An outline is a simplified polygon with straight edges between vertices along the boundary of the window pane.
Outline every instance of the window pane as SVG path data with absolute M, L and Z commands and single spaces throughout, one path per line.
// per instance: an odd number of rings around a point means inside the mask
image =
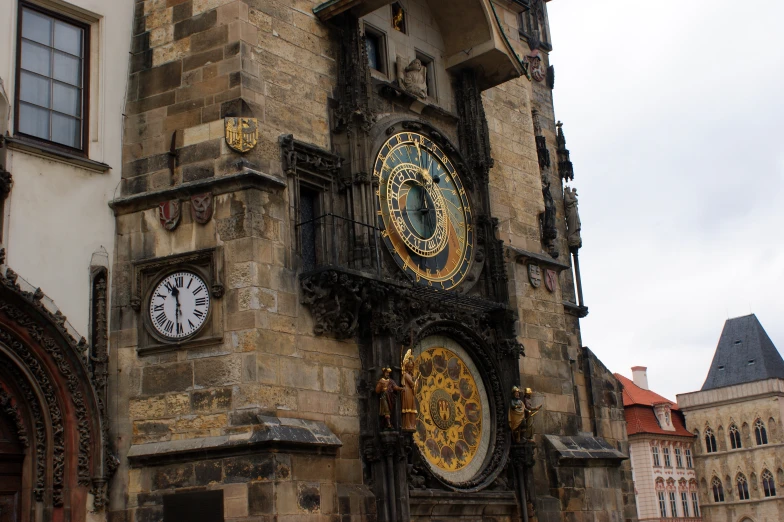
M 20 103 L 19 118 L 19 131 L 22 133 L 48 140 L 49 138 L 49 111 L 35 107 L 24 103 Z
M 54 43 L 54 47 L 59 50 L 78 56 L 82 57 L 82 29 L 76 27 L 56 20 L 55 24 Z
M 81 86 L 81 60 L 59 52 L 55 52 L 54 61 L 54 78 L 76 86 Z
M 55 81 L 53 93 L 53 108 L 58 111 L 77 117 L 81 117 L 81 110 L 80 89 L 56 82 Z
M 51 46 L 52 21 L 49 17 L 31 10 L 23 9 L 22 37 L 29 39 Z
M 372 69 L 379 70 L 379 60 L 378 39 L 372 35 L 366 34 L 365 39 L 366 46 L 368 57 L 369 65 Z
M 23 41 L 22 46 L 21 67 L 26 70 L 50 77 L 51 75 L 51 50 L 47 48 L 31 42 Z
M 77 148 L 81 148 L 81 141 L 79 120 L 54 113 L 52 115 L 52 141 L 71 147 Z
M 20 79 L 20 99 L 44 107 L 50 108 L 51 85 L 51 81 L 42 77 L 22 71 Z

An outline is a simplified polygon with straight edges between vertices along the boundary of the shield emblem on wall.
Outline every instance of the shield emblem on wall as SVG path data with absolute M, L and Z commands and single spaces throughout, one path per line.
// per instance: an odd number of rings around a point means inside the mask
M 178 225 L 180 220 L 181 210 L 180 202 L 177 200 L 170 200 L 159 204 L 158 209 L 158 216 L 161 224 L 166 230 L 173 231 Z
M 241 153 L 247 152 L 255 147 L 258 141 L 258 122 L 256 118 L 234 117 L 227 117 L 225 120 L 225 138 L 229 147 L 234 150 Z
M 542 281 L 542 276 L 540 267 L 537 265 L 532 263 L 528 265 L 528 270 L 529 280 L 531 284 L 534 288 L 540 288 Z
M 544 280 L 546 289 L 552 293 L 554 292 L 557 284 L 557 273 L 553 270 L 549 269 L 545 269 L 545 276 Z
M 207 223 L 211 219 L 213 212 L 213 198 L 211 193 L 204 193 L 191 196 L 191 216 L 194 222 L 203 225 Z

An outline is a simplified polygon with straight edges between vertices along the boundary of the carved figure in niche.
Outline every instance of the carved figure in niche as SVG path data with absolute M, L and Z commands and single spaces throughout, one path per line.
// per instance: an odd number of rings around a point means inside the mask
M 418 412 L 416 405 L 416 399 L 415 394 L 418 378 L 414 378 L 414 359 L 410 348 L 406 353 L 403 359 L 403 370 L 401 379 L 402 389 L 401 394 L 402 430 L 413 432 L 416 428 L 416 420 Z
M 550 183 L 543 177 L 542 181 L 543 185 L 542 191 L 545 206 L 545 210 L 542 216 L 542 238 L 544 246 L 550 256 L 556 259 L 559 254 L 555 242 L 557 237 L 556 216 L 556 210 L 554 200 L 551 193 L 550 187 Z
M 405 12 L 403 8 L 398 2 L 392 4 L 392 10 L 393 14 L 392 23 L 393 29 L 394 29 L 405 34 L 406 32 L 406 25 Z
M 564 204 L 567 229 L 567 240 L 569 248 L 574 250 L 578 249 L 582 246 L 581 235 L 581 224 L 578 211 L 578 202 L 576 189 L 566 186 L 564 190 Z
M 396 66 L 399 86 L 411 94 L 421 98 L 427 98 L 427 68 L 418 58 L 413 60 L 408 66 L 405 66 L 402 57 L 398 56 Z
M 399 386 L 390 378 L 391 368 L 387 367 L 382 369 L 382 377 L 378 380 L 374 391 L 379 395 L 379 415 L 382 419 L 382 429 L 393 430 L 394 428 L 391 421 L 391 414 L 394 408 L 395 402 L 395 393 L 404 390 Z

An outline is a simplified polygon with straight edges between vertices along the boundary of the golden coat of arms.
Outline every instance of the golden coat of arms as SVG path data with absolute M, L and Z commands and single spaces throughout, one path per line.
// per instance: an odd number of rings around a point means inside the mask
M 256 118 L 236 117 L 227 117 L 225 120 L 225 138 L 229 147 L 234 150 L 241 153 L 247 152 L 255 147 L 258 141 L 258 122 Z

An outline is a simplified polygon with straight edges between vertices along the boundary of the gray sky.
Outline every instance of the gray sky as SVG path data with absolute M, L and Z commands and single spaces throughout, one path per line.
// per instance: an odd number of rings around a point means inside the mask
M 585 301 L 591 312 L 582 322 L 583 343 L 595 351 L 609 369 L 630 377 L 632 365 L 647 365 L 650 388 L 675 401 L 675 394 L 698 390 L 704 381 L 725 320 L 754 312 L 781 353 L 784 349 L 784 306 L 779 295 L 784 287 L 784 95 L 784 1 L 780 0 L 662 0 L 654 4 L 633 0 L 553 0 L 548 4 L 553 46 L 551 62 L 555 67 L 555 118 L 562 120 L 575 171 L 574 186 L 578 189 L 584 246 L 580 253 Z

